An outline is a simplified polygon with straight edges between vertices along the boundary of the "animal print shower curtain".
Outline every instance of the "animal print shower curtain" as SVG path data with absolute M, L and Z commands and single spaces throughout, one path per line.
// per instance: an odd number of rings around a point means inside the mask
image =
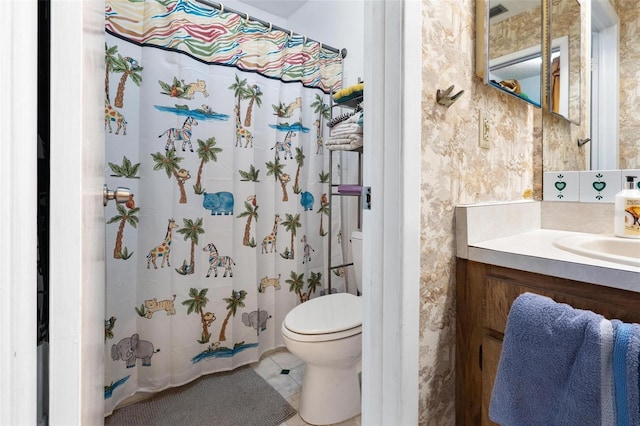
M 106 3 L 105 90 L 106 177 L 109 187 L 129 187 L 133 194 L 126 203 L 106 206 L 107 292 L 105 327 L 105 413 L 110 414 L 117 404 L 138 391 L 152 392 L 186 383 L 204 374 L 231 369 L 257 360 L 263 352 L 283 345 L 280 330 L 282 319 L 294 306 L 323 293 L 327 271 L 328 220 L 339 234 L 339 217 L 328 218 L 328 157 L 323 149 L 322 136 L 329 113 L 329 92 L 341 87 L 341 57 L 302 37 L 270 29 L 243 17 L 185 0 L 128 1 L 114 0 Z M 333 265 L 341 263 L 341 247 L 335 244 Z M 340 276 L 334 276 L 331 287 L 344 288 Z

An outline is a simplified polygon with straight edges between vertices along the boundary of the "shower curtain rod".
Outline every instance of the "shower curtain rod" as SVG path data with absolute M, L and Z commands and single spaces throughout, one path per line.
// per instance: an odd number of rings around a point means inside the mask
M 271 23 L 251 16 L 247 13 L 243 13 L 233 9 L 225 7 L 222 3 L 211 2 L 207 0 L 196 0 L 196 2 L 212 7 L 219 10 L 234 13 L 240 16 L 246 16 L 246 19 L 252 20 L 260 23 L 268 28 L 287 33 L 289 33 L 292 35 L 300 35 L 293 32 L 293 31 L 282 28 Z M 310 38 L 306 38 L 306 40 L 314 42 L 320 43 L 322 47 L 326 49 L 340 54 L 343 59 L 347 57 L 347 50 L 348 49 L 344 48 L 340 50 L 336 48 L 322 43 L 316 40 Z

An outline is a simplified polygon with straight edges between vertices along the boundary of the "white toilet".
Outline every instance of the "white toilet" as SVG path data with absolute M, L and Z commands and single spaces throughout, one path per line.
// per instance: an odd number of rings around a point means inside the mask
M 361 410 L 361 396 L 359 376 L 361 369 L 362 339 L 362 304 L 361 298 L 349 293 L 336 293 L 317 297 L 297 306 L 288 313 L 283 321 L 281 330 L 287 350 L 305 362 L 305 368 L 300 402 L 298 411 L 304 421 L 314 425 L 325 425 L 341 422 L 359 414 Z M 362 232 L 354 231 L 351 237 L 352 254 L 358 291 L 361 292 L 362 258 Z

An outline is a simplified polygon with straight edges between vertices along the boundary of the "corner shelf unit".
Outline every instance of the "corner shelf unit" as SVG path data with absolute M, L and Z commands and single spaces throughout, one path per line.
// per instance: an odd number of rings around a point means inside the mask
M 329 150 L 329 177 L 330 191 L 328 199 L 329 209 L 328 234 L 329 238 L 328 247 L 327 294 L 333 293 L 331 282 L 334 271 L 344 267 L 353 266 L 353 262 L 342 263 L 337 265 L 332 265 L 332 247 L 333 241 L 336 237 L 333 233 L 332 225 L 333 201 L 333 197 L 357 197 L 358 205 L 357 227 L 361 230 L 362 212 L 362 192 L 357 193 L 349 192 L 339 192 L 338 188 L 342 185 L 346 184 L 334 182 L 333 163 L 333 157 L 335 153 L 354 153 L 358 155 L 358 174 L 357 183 L 350 184 L 359 186 L 362 190 L 363 180 L 362 174 L 363 158 L 363 146 L 352 150 Z M 330 94 L 331 103 L 330 107 L 332 119 L 334 116 L 334 108 L 338 108 L 355 109 L 364 100 L 362 95 L 342 103 L 334 103 L 333 98 L 333 93 Z

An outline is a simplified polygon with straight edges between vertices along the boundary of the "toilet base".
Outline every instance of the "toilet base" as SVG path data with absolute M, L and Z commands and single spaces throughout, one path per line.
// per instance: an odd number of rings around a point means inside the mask
M 299 414 L 304 421 L 313 425 L 327 425 L 342 422 L 361 413 L 361 394 L 358 363 L 347 369 L 340 369 L 317 366 L 305 365 L 303 382 L 299 408 Z

